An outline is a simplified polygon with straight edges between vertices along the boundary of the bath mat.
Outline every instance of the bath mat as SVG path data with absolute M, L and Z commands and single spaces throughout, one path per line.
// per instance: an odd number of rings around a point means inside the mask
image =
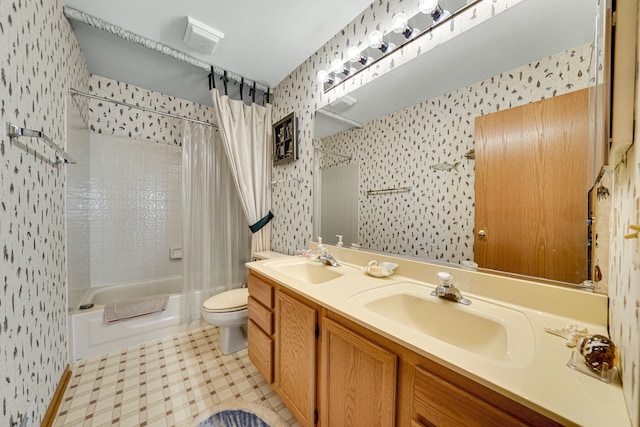
M 108 323 L 152 313 L 165 310 L 169 299 L 169 294 L 162 294 L 131 301 L 106 304 L 104 308 L 104 320 Z
M 215 413 L 206 417 L 195 424 L 196 427 L 285 427 L 286 425 L 282 419 L 274 412 L 269 409 L 257 404 L 243 401 L 234 401 L 230 402 L 224 402 L 216 406 Z

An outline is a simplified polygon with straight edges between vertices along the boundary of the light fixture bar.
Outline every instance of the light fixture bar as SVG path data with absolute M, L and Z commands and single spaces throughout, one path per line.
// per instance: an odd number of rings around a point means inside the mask
M 322 70 L 318 72 L 317 77 L 325 93 L 339 84 L 357 74 L 404 45 L 431 31 L 454 15 L 460 13 L 482 0 L 469 0 L 464 4 L 460 5 L 453 13 L 443 9 L 438 0 L 413 0 L 418 2 L 419 12 L 415 12 L 410 18 L 403 12 L 396 13 L 392 19 L 391 28 L 385 33 L 380 30 L 375 30 L 369 33 L 367 40 L 368 47 L 363 50 L 357 46 L 352 46 L 347 49 L 346 57 L 348 62 L 346 65 L 339 60 L 333 60 L 328 70 Z M 423 19 L 417 18 L 420 13 L 430 15 L 432 22 L 429 26 Z M 413 27 L 417 22 L 422 29 L 424 24 L 424 30 Z M 354 67 L 348 66 L 352 63 Z

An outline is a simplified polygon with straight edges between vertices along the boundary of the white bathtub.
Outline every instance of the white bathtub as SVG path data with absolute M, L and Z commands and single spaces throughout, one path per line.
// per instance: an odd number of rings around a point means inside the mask
M 156 339 L 197 328 L 205 325 L 204 321 L 200 320 L 181 324 L 180 313 L 183 298 L 181 277 L 175 277 L 167 279 L 108 286 L 89 289 L 79 304 L 94 304 L 93 308 L 85 310 L 76 309 L 71 315 L 69 324 L 71 337 L 70 344 L 72 360 L 76 361 L 97 356 Z M 170 296 L 166 310 L 130 319 L 122 320 L 108 324 L 104 322 L 104 305 L 108 303 L 131 300 L 169 292 Z

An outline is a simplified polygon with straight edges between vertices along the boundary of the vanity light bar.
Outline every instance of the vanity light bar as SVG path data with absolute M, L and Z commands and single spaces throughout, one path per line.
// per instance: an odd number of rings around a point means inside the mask
M 339 58 L 335 58 L 330 62 L 329 70 L 320 70 L 317 74 L 317 79 L 325 92 L 358 73 L 393 51 L 397 48 L 425 33 L 444 22 L 449 18 L 473 5 L 481 0 L 469 0 L 452 13 L 442 8 L 437 0 L 419 0 L 418 5 L 419 12 L 410 17 L 402 12 L 396 13 L 392 19 L 392 28 L 385 33 L 379 30 L 372 31 L 367 38 L 368 47 L 362 49 L 355 45 L 348 48 L 345 61 Z M 432 23 L 423 30 L 413 28 L 409 23 L 410 18 L 416 17 L 419 13 L 430 15 Z M 395 34 L 401 34 L 400 40 L 395 40 L 397 45 L 391 42 Z

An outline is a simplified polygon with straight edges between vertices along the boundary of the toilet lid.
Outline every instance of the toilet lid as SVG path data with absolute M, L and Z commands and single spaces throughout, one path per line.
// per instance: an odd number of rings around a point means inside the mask
M 248 288 L 240 288 L 223 292 L 215 295 L 207 299 L 203 304 L 204 309 L 210 312 L 233 311 L 241 310 L 247 306 L 248 302 Z

